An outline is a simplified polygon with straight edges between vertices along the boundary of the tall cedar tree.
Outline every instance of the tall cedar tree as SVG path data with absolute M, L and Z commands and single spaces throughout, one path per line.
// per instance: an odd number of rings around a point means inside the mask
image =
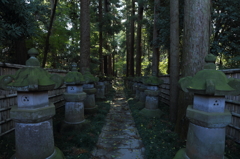
M 204 58 L 208 54 L 209 50 L 210 24 L 211 17 L 210 8 L 211 0 L 185 0 L 184 17 L 184 31 L 183 52 L 181 61 L 181 71 L 182 77 L 190 76 L 194 76 L 198 71 L 202 70 L 205 63 Z M 186 138 L 188 125 L 188 120 L 186 120 L 186 110 L 187 106 L 192 104 L 193 94 L 189 93 L 183 93 L 182 90 L 179 94 L 178 103 L 178 112 L 176 128 L 175 130 L 179 133 L 182 139 Z
M 143 4 L 142 0 L 139 0 L 138 3 L 138 20 L 137 35 L 137 39 L 136 54 L 136 74 L 137 76 L 141 76 L 141 65 L 142 49 L 142 27 L 143 11 Z
M 80 27 L 81 36 L 80 41 L 80 65 L 81 73 L 83 73 L 84 74 L 86 70 L 88 70 L 90 66 L 90 14 L 89 4 L 90 4 L 89 0 L 81 0 L 81 4 Z
M 102 8 L 102 0 L 99 0 L 99 62 L 100 60 L 99 70 L 100 74 L 104 75 L 102 74 L 104 74 L 104 66 L 103 53 L 102 48 L 103 50 L 103 41 L 102 43 L 103 39 L 102 24 L 102 19 L 103 15 Z
M 170 105 L 170 119 L 172 122 L 176 122 L 177 116 L 177 105 L 178 93 L 178 89 L 179 71 L 179 0 L 170 0 L 170 55 L 169 55 L 171 60 L 170 61 Z
M 134 30 L 135 25 L 134 27 L 135 21 L 135 0 L 132 0 L 132 4 L 131 17 L 131 22 L 130 37 L 130 55 L 129 59 L 130 57 L 129 66 L 130 64 L 129 70 L 129 74 L 130 76 L 134 76 L 134 41 L 135 35 L 134 37 L 135 33 L 134 31 L 135 29 Z

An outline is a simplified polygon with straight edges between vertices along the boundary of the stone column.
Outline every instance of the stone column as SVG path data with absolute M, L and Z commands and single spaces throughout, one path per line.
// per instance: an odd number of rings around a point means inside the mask
M 52 118 L 55 114 L 55 107 L 53 103 L 49 103 L 48 96 L 48 91 L 59 87 L 64 83 L 61 77 L 57 75 L 51 75 L 40 67 L 40 64 L 37 58 L 35 57 L 39 52 L 35 49 L 30 49 L 28 52 L 31 57 L 26 61 L 26 67 L 19 69 L 15 75 L 3 77 L 7 80 L 3 79 L 4 83 L 1 88 L 7 90 L 12 90 L 17 91 L 17 105 L 12 107 L 10 113 L 11 117 L 15 122 L 15 135 L 16 153 L 12 157 L 12 159 L 54 159 L 56 158 L 61 159 L 65 158 L 61 151 L 56 147 L 54 145 L 53 129 Z

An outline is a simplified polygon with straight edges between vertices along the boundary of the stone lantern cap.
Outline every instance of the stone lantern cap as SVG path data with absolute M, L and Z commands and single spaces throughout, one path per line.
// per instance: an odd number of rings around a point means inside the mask
M 147 85 L 156 86 L 161 85 L 163 82 L 164 81 L 160 79 L 156 76 L 149 76 L 142 79 L 143 84 Z
M 90 71 L 85 71 L 84 75 L 83 75 L 86 82 L 87 83 L 92 83 L 100 81 L 98 80 L 100 79 L 96 77 L 91 74 Z
M 77 65 L 76 63 L 72 63 L 72 71 L 66 74 L 66 76 L 64 78 L 64 83 L 67 85 L 81 85 L 86 83 L 86 82 L 83 75 L 79 72 L 77 70 Z
M 208 95 L 224 95 L 237 94 L 239 93 L 236 88 L 239 87 L 240 89 L 240 80 L 231 78 L 232 79 L 228 79 L 225 74 L 221 71 L 217 70 L 215 70 L 216 68 L 214 64 L 214 60 L 217 58 L 214 55 L 210 54 L 204 59 L 207 63 L 204 68 L 204 69 L 196 73 L 193 77 L 189 76 L 180 79 L 179 81 L 179 85 L 181 89 L 185 92 L 192 92 L 197 94 Z
M 26 66 L 18 70 L 15 75 L 7 75 L 0 77 L 0 88 L 5 90 L 24 91 L 22 92 L 35 91 L 45 91 L 60 87 L 63 83 L 63 81 L 62 77 L 56 74 L 51 74 L 47 72 L 47 71 L 40 67 L 40 63 L 36 57 L 34 56 L 38 55 L 38 51 L 33 48 L 28 51 L 28 53 L 30 57 L 26 62 Z

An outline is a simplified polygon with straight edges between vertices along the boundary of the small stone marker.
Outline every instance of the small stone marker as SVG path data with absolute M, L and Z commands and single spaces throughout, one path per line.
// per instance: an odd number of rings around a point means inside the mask
M 224 73 L 217 70 L 214 64 L 216 57 L 210 54 L 204 59 L 207 63 L 203 70 L 199 71 L 195 76 L 191 77 L 185 77 L 180 79 L 179 82 L 181 89 L 186 92 L 194 92 L 194 98 L 193 105 L 188 106 L 186 115 L 190 120 L 186 146 L 186 149 L 182 149 L 178 151 L 174 159 L 225 159 L 224 155 L 225 141 L 225 128 L 231 121 L 231 114 L 225 107 L 225 94 L 226 96 L 237 92 L 235 90 L 239 84 L 239 80 L 232 79 L 228 79 Z M 232 82 L 232 84 L 228 84 Z
M 85 82 L 85 80 L 83 76 L 80 72 L 77 72 L 77 65 L 78 64 L 74 63 L 72 65 L 72 72 L 69 72 L 64 78 L 64 82 L 66 85 L 66 93 L 64 93 L 64 97 L 66 101 L 65 108 L 65 118 L 64 122 L 67 124 L 78 127 L 82 127 L 80 126 L 85 122 L 84 115 L 84 105 L 83 101 L 86 97 L 86 93 L 84 92 L 83 91 L 83 87 L 82 87 Z
M 5 81 L 1 85 L 1 89 L 17 91 L 17 106 L 13 106 L 10 112 L 11 117 L 15 122 L 15 135 L 16 153 L 12 157 L 12 159 L 57 159 L 55 158 L 61 159 L 65 158 L 61 151 L 56 147 L 54 145 L 53 131 L 52 118 L 55 114 L 55 107 L 53 103 L 49 103 L 48 96 L 48 91 L 59 87 L 63 84 L 63 80 L 61 76 L 54 74 L 50 74 L 46 71 L 44 69 L 40 68 L 40 64 L 37 58 L 35 57 L 39 52 L 35 49 L 30 49 L 27 53 L 31 56 L 26 62 L 26 66 L 18 70 L 15 75 L 5 76 L 1 78 L 1 81 Z

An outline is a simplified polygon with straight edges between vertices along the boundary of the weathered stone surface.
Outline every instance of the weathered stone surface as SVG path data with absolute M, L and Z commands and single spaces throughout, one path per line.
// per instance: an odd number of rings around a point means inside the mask
M 82 85 L 67 85 L 66 89 L 66 93 L 79 93 L 83 92 L 83 90 Z
M 80 123 L 84 121 L 84 106 L 83 102 L 66 102 L 65 107 L 65 122 L 72 124 L 76 124 Z
M 187 156 L 191 159 L 222 159 L 224 158 L 225 138 L 225 128 L 207 128 L 195 125 L 195 124 L 190 123 L 189 126 L 186 148 L 186 152 Z
M 159 96 L 159 90 L 145 90 L 144 92 L 146 96 L 155 96 L 153 97 Z
M 16 146 L 16 153 L 15 155 L 17 159 L 30 159 L 39 158 L 44 159 L 50 156 L 54 153 L 54 143 L 52 125 L 52 120 L 48 120 L 38 123 L 33 123 L 35 124 L 29 123 L 16 123 L 15 126 L 15 131 L 17 132 L 15 136 Z
M 49 103 L 49 105 L 48 107 L 44 107 L 36 109 L 23 109 L 16 106 L 14 106 L 12 107 L 10 112 L 11 118 L 17 122 L 28 123 L 34 123 L 41 122 L 45 120 L 49 119 L 55 115 L 55 105 L 54 107 L 53 103 Z
M 231 123 L 231 113 L 226 108 L 225 111 L 222 113 L 211 113 L 198 110 L 194 109 L 193 108 L 192 106 L 188 106 L 187 110 L 186 117 L 190 119 L 191 122 L 197 125 L 210 128 L 220 128 L 225 127 L 229 124 Z
M 96 83 L 99 84 L 95 87 L 97 88 L 96 97 L 97 98 L 101 99 L 105 99 L 106 98 L 105 95 L 105 86 L 104 82 L 100 82 Z
M 43 91 L 39 92 L 18 92 L 17 101 L 18 107 L 21 108 L 34 109 L 32 108 L 47 107 L 49 105 L 48 94 L 48 92 L 46 91 Z
M 98 91 L 97 90 L 96 88 L 87 88 L 89 89 L 85 88 L 84 89 L 83 91 L 88 94 L 94 94 Z
M 65 100 L 69 102 L 76 102 L 83 101 L 86 97 L 86 93 L 82 92 L 83 93 L 64 93 L 63 95 Z
M 193 104 L 193 108 L 199 110 L 207 112 L 224 112 L 225 102 L 225 96 L 212 96 L 200 95 L 196 94 L 194 95 Z

